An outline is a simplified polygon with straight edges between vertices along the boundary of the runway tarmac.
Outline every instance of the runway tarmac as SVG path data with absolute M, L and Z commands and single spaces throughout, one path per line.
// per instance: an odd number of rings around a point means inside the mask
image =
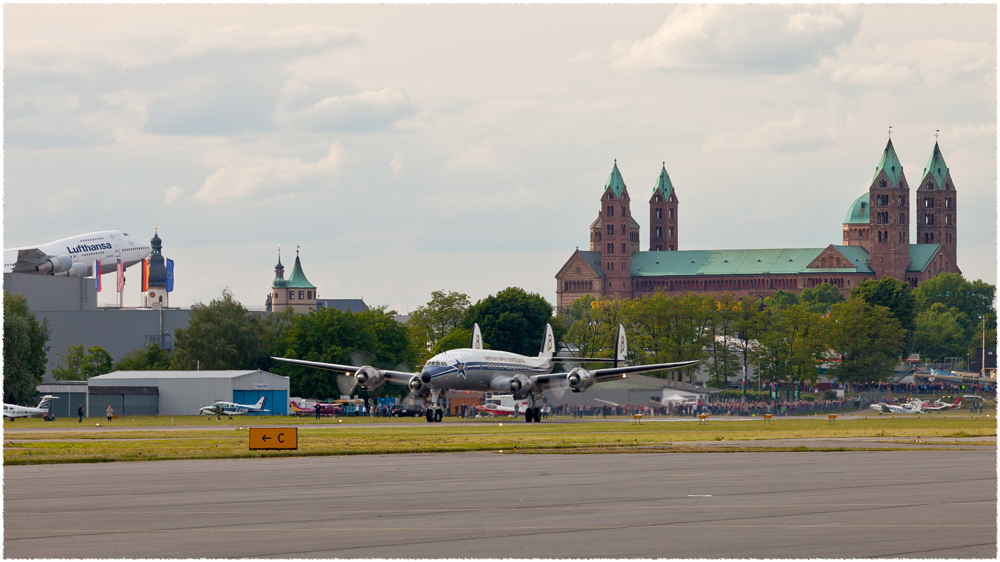
M 819 558 L 868 557 L 995 558 L 997 554 L 996 451 L 992 450 L 793 453 L 539 455 L 479 453 L 23 466 L 4 467 L 4 558 L 230 558 L 253 557 L 304 558 L 662 558 Z

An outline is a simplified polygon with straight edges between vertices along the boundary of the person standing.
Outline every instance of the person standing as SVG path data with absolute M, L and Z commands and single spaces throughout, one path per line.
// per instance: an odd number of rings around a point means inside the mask
M 113 411 L 112 407 L 109 405 L 106 413 L 108 422 L 112 422 Z
M 315 407 L 315 414 L 316 420 L 320 420 L 321 414 L 320 400 L 317 400 L 314 407 Z
M 84 414 L 84 408 L 82 404 L 81 403 L 78 407 L 78 413 L 79 419 L 78 423 L 82 423 L 82 419 Z

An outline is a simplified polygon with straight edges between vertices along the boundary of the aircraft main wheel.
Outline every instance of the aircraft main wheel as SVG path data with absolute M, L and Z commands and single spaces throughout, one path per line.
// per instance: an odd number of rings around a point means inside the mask
M 541 421 L 541 408 L 534 408 L 534 422 L 536 423 L 540 423 Z
M 533 409 L 528 407 L 525 411 L 525 421 L 530 424 L 533 420 Z
M 434 421 L 434 417 L 433 410 L 427 410 L 425 414 L 426 421 L 430 423 Z
M 443 418 L 443 414 L 442 410 L 436 410 L 434 416 L 434 421 L 437 422 L 441 422 Z

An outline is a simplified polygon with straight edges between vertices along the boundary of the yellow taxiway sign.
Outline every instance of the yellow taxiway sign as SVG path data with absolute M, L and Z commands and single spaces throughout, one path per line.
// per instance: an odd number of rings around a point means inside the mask
M 249 446 L 249 450 L 262 449 L 297 449 L 297 428 L 249 428 L 250 435 Z

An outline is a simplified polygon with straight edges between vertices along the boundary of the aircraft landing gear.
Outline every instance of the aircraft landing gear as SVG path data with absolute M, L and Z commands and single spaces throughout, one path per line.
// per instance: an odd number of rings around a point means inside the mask
M 528 423 L 534 422 L 539 424 L 541 420 L 541 408 L 534 407 L 536 408 L 527 408 L 525 411 L 525 421 Z
M 431 404 L 426 410 L 425 415 L 427 422 L 442 422 L 443 414 L 442 410 L 438 404 L 438 400 L 440 395 L 440 388 L 436 387 L 432 387 L 430 396 Z

